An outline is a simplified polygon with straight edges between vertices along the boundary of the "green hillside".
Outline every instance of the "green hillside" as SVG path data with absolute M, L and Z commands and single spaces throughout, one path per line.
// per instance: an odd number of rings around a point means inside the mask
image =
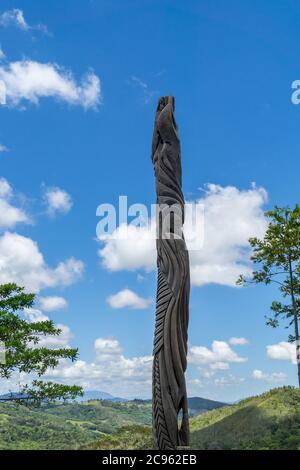
M 239 404 L 216 409 L 194 417 L 190 420 L 191 434 L 191 448 L 200 450 L 209 449 L 247 449 L 251 450 L 260 449 L 300 449 L 300 390 L 290 387 L 284 387 L 272 390 L 259 396 L 243 400 Z M 91 449 L 150 449 L 152 444 L 150 427 L 128 426 L 111 435 L 102 435 L 98 441 L 85 447 Z
M 191 448 L 196 449 L 300 449 L 300 390 L 290 387 L 285 387 L 272 390 L 259 396 L 243 400 L 239 404 L 208 412 L 196 417 L 191 420 Z
M 7 403 L 0 404 L 0 449 L 75 449 L 98 439 L 103 433 L 108 435 L 125 426 L 136 424 L 145 425 L 151 425 L 151 404 L 140 402 L 113 403 L 109 401 L 100 400 L 81 403 L 55 405 L 39 408 L 28 408 L 22 405 Z
M 28 408 L 23 405 L 8 403 L 0 403 L 0 449 L 65 449 L 83 447 L 91 442 L 91 447 L 96 446 L 101 436 L 105 440 L 104 446 L 113 446 L 118 442 L 133 448 L 143 445 L 143 440 L 147 432 L 152 420 L 152 410 L 151 401 L 136 400 L 119 403 L 106 400 L 95 400 L 79 403 L 44 406 L 40 408 Z M 214 407 L 222 406 L 224 404 L 197 397 L 191 399 L 191 405 L 190 410 L 192 416 Z M 126 431 L 128 426 L 132 426 L 129 435 Z M 146 444 L 151 446 L 151 432 L 150 437 Z
M 151 402 L 138 400 L 122 403 L 101 400 L 81 403 L 48 406 L 38 409 L 28 408 L 23 405 L 11 404 L 0 404 L 0 449 L 148 449 L 152 448 L 151 415 Z M 300 449 L 300 390 L 290 387 L 284 387 L 272 390 L 259 396 L 250 398 L 235 405 L 220 408 L 200 414 L 190 419 L 192 449 Z M 192 405 L 202 407 L 203 401 Z

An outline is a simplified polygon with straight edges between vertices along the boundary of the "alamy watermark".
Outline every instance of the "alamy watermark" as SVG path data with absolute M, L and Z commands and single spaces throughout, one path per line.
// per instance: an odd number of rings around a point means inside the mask
M 300 103 L 300 80 L 294 80 L 291 85 L 291 87 L 294 91 L 292 93 L 291 98 L 291 102 L 295 105 L 299 105 Z
M 184 207 L 179 204 L 151 204 L 150 211 L 145 204 L 139 203 L 128 205 L 128 196 L 119 196 L 118 207 L 109 203 L 100 204 L 97 208 L 96 216 L 101 218 L 97 225 L 96 230 L 97 238 L 102 241 L 109 239 L 121 239 L 125 240 L 133 236 L 133 232 L 136 238 L 139 234 L 144 237 L 152 239 L 174 239 L 179 240 L 185 238 L 186 241 L 191 241 L 197 239 L 197 249 L 202 248 L 204 240 L 204 204 L 195 202 L 191 203 L 186 203 Z

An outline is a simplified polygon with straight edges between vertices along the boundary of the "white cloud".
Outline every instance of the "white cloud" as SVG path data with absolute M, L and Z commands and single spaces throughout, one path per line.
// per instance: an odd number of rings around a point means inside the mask
M 94 345 L 97 356 L 101 357 L 106 356 L 113 356 L 117 355 L 118 356 L 121 354 L 122 350 L 121 346 L 118 340 L 114 338 L 99 338 L 95 340 Z
M 199 225 L 196 231 L 198 236 L 191 237 L 191 221 L 187 218 L 185 226 L 187 245 L 190 252 L 191 280 L 193 284 L 199 286 L 212 283 L 235 287 L 239 274 L 251 274 L 250 252 L 248 239 L 253 236 L 262 237 L 268 224 L 264 216 L 263 206 L 267 199 L 267 194 L 264 189 L 253 186 L 248 190 L 240 190 L 233 186 L 222 187 L 218 185 L 209 184 L 202 198 L 192 202 L 204 205 L 204 240 L 202 239 L 203 221 L 199 219 Z M 111 271 L 142 269 L 148 271 L 154 270 L 156 265 L 155 242 L 153 235 L 153 224 L 147 224 L 142 229 L 138 227 L 122 225 L 116 229 L 112 236 L 105 238 L 102 242 L 103 246 L 98 253 L 105 268 Z M 127 238 L 123 237 L 127 229 Z
M 134 226 L 128 226 L 121 224 L 112 235 L 104 240 L 103 239 L 104 247 L 99 250 L 98 253 L 102 260 L 103 266 L 110 271 L 114 271 L 127 270 L 134 271 L 138 269 L 143 269 L 148 272 L 154 269 L 156 265 L 156 255 L 155 240 L 153 237 L 153 233 L 146 227 L 139 228 Z
M 133 357 L 129 358 L 124 356 L 120 343 L 115 338 L 98 338 L 95 342 L 95 360 L 91 363 L 81 360 L 79 360 L 72 364 L 62 361 L 59 367 L 52 371 L 48 371 L 48 377 L 64 383 L 75 383 L 82 386 L 86 389 L 108 391 L 113 394 L 126 397 L 141 396 L 149 397 L 151 390 L 151 382 L 152 356 L 147 356 Z
M 148 299 L 140 297 L 136 293 L 129 289 L 124 289 L 113 295 L 107 298 L 107 301 L 110 306 L 115 309 L 127 308 L 138 309 L 145 309 L 152 303 L 152 299 Z
M 12 188 L 8 182 L 5 178 L 0 178 L 0 197 L 3 198 L 7 198 L 11 196 L 12 192 Z
M 196 238 L 187 245 L 190 251 L 191 267 L 191 279 L 193 284 L 199 286 L 212 283 L 230 286 L 235 286 L 239 274 L 248 274 L 252 271 L 249 259 L 250 253 L 248 239 L 253 236 L 261 237 L 264 233 L 267 225 L 264 215 L 263 206 L 267 199 L 266 190 L 254 187 L 248 190 L 240 190 L 232 186 L 222 187 L 218 185 L 208 184 L 206 193 L 198 202 L 204 204 L 204 242 L 202 247 L 200 238 Z
M 286 374 L 282 373 L 283 372 L 275 373 L 277 372 L 271 373 L 265 373 L 262 371 L 257 369 L 252 371 L 252 377 L 256 380 L 261 380 L 265 381 L 269 383 L 275 383 L 284 382 L 287 378 Z
M 214 362 L 210 363 L 210 367 L 212 371 L 217 370 L 228 370 L 229 368 L 230 367 L 228 362 L 224 362 L 220 361 L 218 362 Z
M 77 84 L 73 77 L 71 72 L 64 69 L 56 64 L 48 63 L 43 63 L 27 60 L 23 60 L 0 66 L 0 103 L 4 105 L 13 106 L 17 106 L 23 100 L 38 104 L 41 97 L 53 97 L 73 105 L 81 105 L 86 109 L 93 108 L 97 108 L 100 102 L 100 79 L 92 72 L 88 72 L 82 80 L 80 84 Z
M 29 219 L 24 211 L 16 207 L 11 204 L 11 199 L 15 196 L 12 188 L 6 179 L 0 177 L 0 228 L 13 228 L 16 224 L 21 223 L 28 223 Z
M 229 340 L 229 344 L 234 345 L 244 345 L 249 344 L 249 340 L 243 337 L 231 337 Z
M 33 346 L 39 348 L 43 347 L 47 348 L 54 349 L 69 347 L 70 342 L 73 338 L 73 334 L 68 326 L 63 324 L 55 324 L 55 327 L 61 330 L 59 335 L 52 336 L 48 335 L 40 337 L 38 344 Z M 44 314 L 40 309 L 34 308 L 26 308 L 24 311 L 24 315 L 27 320 L 32 323 L 35 322 L 40 322 L 49 320 L 49 317 Z
M 83 262 L 74 258 L 70 258 L 64 262 L 60 262 L 55 268 L 51 268 L 46 264 L 43 256 L 38 247 L 37 243 L 31 239 L 15 233 L 6 232 L 0 238 L 0 284 L 11 282 L 15 282 L 21 286 L 25 286 L 27 290 L 34 292 L 38 292 L 42 289 L 49 287 L 62 286 L 70 285 L 80 278 L 83 272 L 84 266 Z
M 199 396 L 200 393 L 203 393 L 202 390 L 198 390 L 204 388 L 206 384 L 201 380 L 199 378 L 191 379 L 190 379 L 187 377 L 186 383 L 187 387 L 187 391 L 188 397 L 195 396 Z
M 31 323 L 36 322 L 40 322 L 49 320 L 49 319 L 46 315 L 45 316 L 41 310 L 34 308 L 25 308 L 24 311 L 25 318 Z
M 39 24 L 31 26 L 26 22 L 23 11 L 19 9 L 13 9 L 3 12 L 0 16 L 0 26 L 6 27 L 10 26 L 14 26 L 22 30 L 27 32 L 33 30 L 38 30 L 43 32 L 48 33 L 47 27 L 43 24 Z
M 242 377 L 237 377 L 232 374 L 227 374 L 229 375 L 218 378 L 215 378 L 214 380 L 214 384 L 218 387 L 232 386 L 236 386 L 240 384 L 246 380 Z
M 42 310 L 47 311 L 54 311 L 66 308 L 68 304 L 65 298 L 57 296 L 48 296 L 46 297 L 40 297 L 39 300 L 39 304 Z
M 4 145 L 2 144 L 0 144 L 0 153 L 8 152 L 8 148 Z
M 4 59 L 5 58 L 5 54 L 1 46 L 0 47 L 0 60 Z
M 55 285 L 57 284 L 65 286 L 72 284 L 82 276 L 84 269 L 84 263 L 81 261 L 73 257 L 72 257 L 63 262 L 60 262 L 57 266 L 53 271 L 54 273 Z
M 44 196 L 47 206 L 48 213 L 52 216 L 58 213 L 66 213 L 70 211 L 72 206 L 72 199 L 70 195 L 65 191 L 57 187 L 47 189 Z
M 59 324 L 54 325 L 61 330 L 60 334 L 56 336 L 48 336 L 42 337 L 38 344 L 38 347 L 43 347 L 52 349 L 56 349 L 70 347 L 70 342 L 73 338 L 73 334 L 70 329 L 67 325 Z
M 188 358 L 189 363 L 200 367 L 204 365 L 208 366 L 208 369 L 203 369 L 201 368 L 203 376 L 208 378 L 212 376 L 219 370 L 225 370 L 229 369 L 229 363 L 243 363 L 247 361 L 247 358 L 239 356 L 236 352 L 232 350 L 232 349 L 227 342 L 214 340 L 210 349 L 204 346 L 193 346 L 189 349 Z
M 277 360 L 286 360 L 291 362 L 295 365 L 297 363 L 296 358 L 296 347 L 295 345 L 288 342 L 282 342 L 273 345 L 269 345 L 266 347 L 267 351 L 267 355 L 270 359 Z

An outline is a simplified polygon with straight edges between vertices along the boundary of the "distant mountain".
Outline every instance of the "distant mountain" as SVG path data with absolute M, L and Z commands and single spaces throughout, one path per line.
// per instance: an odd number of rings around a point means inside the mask
M 100 391 L 86 391 L 82 397 L 77 397 L 76 400 L 78 402 L 82 402 L 96 400 L 106 400 L 114 402 L 120 402 L 120 403 L 128 401 L 126 398 L 116 397 L 108 393 Z M 30 396 L 27 394 L 15 392 L 9 392 L 0 396 L 0 402 L 4 402 L 20 400 L 30 400 Z
M 204 398 L 198 397 L 190 397 L 188 399 L 189 415 L 192 417 L 211 410 L 224 407 L 224 406 L 228 406 L 228 404 L 223 402 L 216 401 Z
M 120 402 L 120 403 L 128 401 L 127 399 L 119 397 L 116 397 L 106 392 L 100 391 L 85 391 L 83 396 L 76 399 L 77 402 L 89 401 L 94 400 L 106 400 L 114 402 Z
M 221 402 L 199 397 L 192 397 L 188 398 L 188 403 L 189 413 L 190 417 L 198 415 L 207 411 L 208 411 L 219 408 L 230 405 L 228 404 L 230 403 Z M 151 399 L 145 399 L 147 400 L 139 399 L 135 399 L 133 400 L 127 400 L 133 403 L 135 403 L 139 404 L 146 403 L 151 404 Z
M 83 397 L 76 397 L 76 402 L 83 402 L 97 400 L 105 400 L 117 403 L 129 402 L 145 404 L 147 403 L 151 403 L 150 399 L 145 400 L 141 399 L 137 399 L 131 400 L 120 397 L 116 397 L 107 392 L 99 391 L 85 391 Z M 189 398 L 188 397 L 189 411 L 190 416 L 195 416 L 201 413 L 228 405 L 227 403 L 220 402 L 212 400 L 199 397 L 193 397 Z M 17 400 L 27 400 L 31 398 L 28 395 L 15 392 L 11 392 L 6 394 L 0 395 L 0 402 L 3 402 Z
M 0 395 L 0 402 L 14 401 L 17 400 L 30 400 L 30 396 L 26 394 L 22 393 L 14 392 L 10 392 L 5 394 Z

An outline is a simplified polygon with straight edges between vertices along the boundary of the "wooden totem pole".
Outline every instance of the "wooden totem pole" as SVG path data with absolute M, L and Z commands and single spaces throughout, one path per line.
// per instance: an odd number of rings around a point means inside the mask
M 182 191 L 182 178 L 180 144 L 177 127 L 174 117 L 174 97 L 160 97 L 158 103 L 155 119 L 152 149 L 152 159 L 154 167 L 156 180 L 157 208 L 157 262 L 158 276 L 154 343 L 153 378 L 153 435 L 155 448 L 163 450 L 189 446 L 189 430 L 188 409 L 185 378 L 185 373 L 187 362 L 187 335 L 189 312 L 189 295 L 190 287 L 189 258 L 182 230 L 184 219 L 184 199 Z

